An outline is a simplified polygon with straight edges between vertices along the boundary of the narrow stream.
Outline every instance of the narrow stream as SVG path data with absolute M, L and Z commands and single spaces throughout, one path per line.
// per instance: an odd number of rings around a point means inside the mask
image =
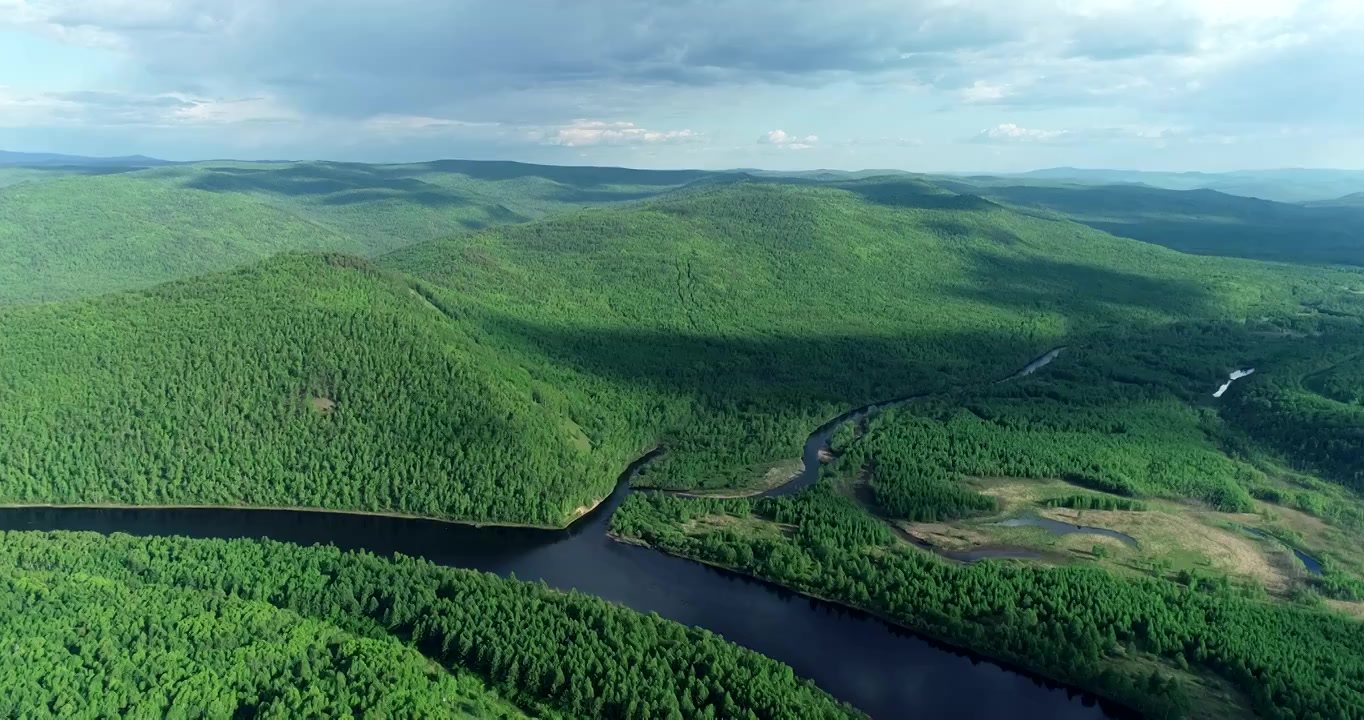
M 1303 564 L 1309 573 L 1319 576 L 1323 574 L 1323 569 L 1319 560 L 1296 547 L 1283 542 L 1263 531 L 1257 528 L 1247 526 L 1242 527 L 1248 533 L 1257 537 L 1271 540 L 1279 542 L 1287 547 Z
M 448 566 L 479 570 L 589 593 L 643 612 L 653 612 L 686 625 L 702 627 L 791 666 L 798 675 L 876 718 L 953 718 L 975 720 L 1006 718 L 1072 720 L 1127 717 L 1125 710 L 1100 704 L 1094 697 L 914 635 L 858 611 L 801 596 L 777 586 L 637 546 L 614 542 L 606 535 L 610 517 L 628 493 L 631 478 L 650 458 L 645 456 L 626 469 L 609 499 L 564 531 L 493 527 L 479 528 L 427 520 L 288 510 L 35 508 L 0 509 L 0 530 L 77 530 L 138 535 L 177 535 L 195 538 L 268 538 L 307 545 L 318 543 L 388 555 L 400 553 Z M 802 475 L 769 495 L 794 493 L 818 479 L 818 452 L 841 423 L 860 419 L 905 399 L 857 409 L 821 427 L 806 440 Z
M 1137 541 L 1129 535 L 1116 531 L 1097 527 L 1077 525 L 1035 515 L 1029 515 L 999 522 L 994 524 L 1001 527 L 1037 527 L 1042 528 L 1054 534 L 1064 535 L 1069 534 L 1091 534 L 1109 537 L 1117 539 L 1130 547 L 1138 547 Z

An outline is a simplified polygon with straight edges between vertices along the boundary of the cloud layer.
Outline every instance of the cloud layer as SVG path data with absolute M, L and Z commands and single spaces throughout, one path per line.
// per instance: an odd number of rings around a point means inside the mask
M 1333 137 L 1358 131 L 1364 107 L 1364 56 L 1360 49 L 1364 7 L 1355 0 L 893 0 L 672 0 L 637 4 L 611 0 L 543 0 L 529 13 L 522 4 L 478 0 L 0 0 L 0 33 L 20 33 L 107 53 L 108 68 L 90 68 L 88 85 L 19 93 L 0 68 L 0 128 L 252 126 L 252 138 L 268 138 L 258 126 L 294 123 L 402 138 L 422 137 L 434 153 L 454 138 L 618 157 L 628 148 L 682 159 L 700 153 L 780 158 L 797 148 L 826 159 L 874 157 L 871 148 L 956 145 L 961 153 L 1024 152 L 1026 147 L 1073 148 L 1077 139 L 1114 144 L 1182 142 L 1186 138 L 1288 131 Z M 764 129 L 800 124 L 801 135 Z

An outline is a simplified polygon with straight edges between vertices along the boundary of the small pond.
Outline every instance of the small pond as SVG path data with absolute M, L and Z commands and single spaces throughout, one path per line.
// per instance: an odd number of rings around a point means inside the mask
M 1073 524 L 1059 521 L 1035 515 L 1030 515 L 999 522 L 993 524 L 1003 527 L 1039 527 L 1058 535 L 1073 534 L 1089 534 L 1105 536 L 1114 538 L 1131 547 L 1138 547 L 1137 541 L 1130 536 L 1120 532 L 1107 529 Z

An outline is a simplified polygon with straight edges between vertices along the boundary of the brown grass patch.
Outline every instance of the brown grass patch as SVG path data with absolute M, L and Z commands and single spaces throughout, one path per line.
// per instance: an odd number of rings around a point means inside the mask
M 739 489 L 700 490 L 673 493 L 679 496 L 699 498 L 730 499 L 752 497 L 790 482 L 802 471 L 804 465 L 801 459 L 781 461 L 769 466 L 762 476 L 752 485 Z
M 325 414 L 331 413 L 336 408 L 336 402 L 330 398 L 324 397 L 313 397 L 308 400 L 310 407 L 316 411 Z
M 1139 512 L 1057 509 L 1048 509 L 1041 514 L 1062 521 L 1112 529 L 1130 535 L 1139 542 L 1141 554 L 1156 559 L 1198 556 L 1212 569 L 1227 574 L 1254 579 L 1272 592 L 1286 592 L 1293 576 L 1289 555 L 1243 532 L 1221 529 L 1204 523 L 1202 513 L 1194 512 L 1177 513 L 1154 510 Z M 1096 539 L 1088 545 L 1096 544 L 1098 536 L 1085 535 L 1086 540 Z
M 939 549 L 951 551 L 969 549 L 984 545 L 992 541 L 991 536 L 971 528 L 942 523 L 914 523 L 896 520 L 893 524 L 912 537 Z
M 1353 602 L 1347 601 L 1326 599 L 1324 602 L 1326 606 L 1335 611 L 1356 619 L 1364 620 L 1364 602 Z

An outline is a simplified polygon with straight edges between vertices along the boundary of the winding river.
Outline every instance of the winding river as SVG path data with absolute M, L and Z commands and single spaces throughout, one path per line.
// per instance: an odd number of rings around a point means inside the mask
M 1125 716 L 1123 709 L 1105 706 L 1089 696 L 959 650 L 928 641 L 863 613 L 795 594 L 780 587 L 637 546 L 612 541 L 606 534 L 610 517 L 629 491 L 629 481 L 648 459 L 648 455 L 628 467 L 611 496 L 565 531 L 496 527 L 477 528 L 428 520 L 304 511 L 229 509 L 184 509 L 18 508 L 0 510 L 0 530 L 78 530 L 139 535 L 177 535 L 199 538 L 269 538 L 303 544 L 323 543 L 385 555 L 401 553 L 449 566 L 486 571 L 592 594 L 643 612 L 653 612 L 682 624 L 706 628 L 728 639 L 790 665 L 796 673 L 875 718 L 950 717 L 966 720 L 1004 718 L 1075 720 Z M 818 454 L 841 423 L 855 421 L 905 399 L 856 409 L 826 424 L 809 437 L 804 448 L 805 469 L 791 482 L 767 494 L 793 493 L 818 479 Z

